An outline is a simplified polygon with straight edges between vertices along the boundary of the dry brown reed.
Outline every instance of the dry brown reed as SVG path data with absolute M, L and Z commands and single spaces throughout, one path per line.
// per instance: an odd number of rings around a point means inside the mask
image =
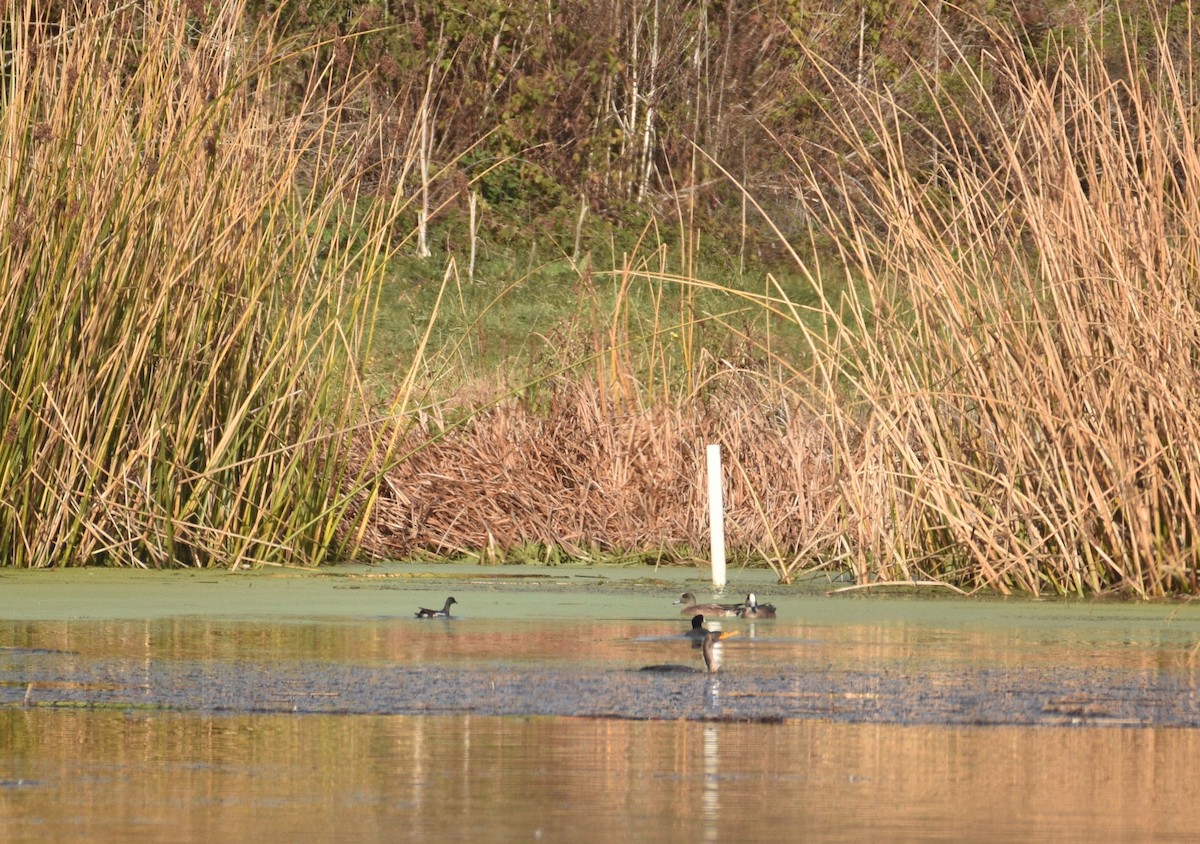
M 666 322 L 658 309 L 650 326 L 634 325 L 622 302 L 638 285 L 702 284 L 649 261 L 616 272 L 620 300 L 609 324 L 596 331 L 592 378 L 553 382 L 547 408 L 510 400 L 456 428 L 409 430 L 378 510 L 370 514 L 367 546 L 379 556 L 476 551 L 493 560 L 520 546 L 676 551 L 706 546 L 701 451 L 708 440 L 726 444 L 730 546 L 766 558 L 784 580 L 803 567 L 845 566 L 859 583 L 935 581 L 1008 592 L 1122 593 L 1145 596 L 1197 591 L 1200 456 L 1197 275 L 1200 260 L 1199 84 L 1191 56 L 1161 30 L 1150 61 L 1146 43 L 1125 32 L 1120 62 L 1095 43 L 1055 47 L 1039 58 L 1009 33 L 989 32 L 990 51 L 956 57 L 954 78 L 914 65 L 908 84 L 926 87 L 933 119 L 904 113 L 886 86 L 865 83 L 825 66 L 830 144 L 820 156 L 796 150 L 798 186 L 854 285 L 836 298 L 822 287 L 820 267 L 800 262 L 823 298 L 816 329 L 778 287 L 758 304 L 808 328 L 809 365 L 781 359 L 765 337 L 746 335 L 768 361 L 765 370 L 713 368 L 711 381 L 697 367 L 686 294 L 679 329 L 686 374 L 670 373 Z
M 383 558 L 407 558 L 423 552 L 444 555 L 475 555 L 494 562 L 561 549 L 578 558 L 623 552 L 668 561 L 692 558 L 708 546 L 704 472 L 706 443 L 722 442 L 727 466 L 727 541 L 735 554 L 767 559 L 784 580 L 830 522 L 827 513 L 835 483 L 822 428 L 772 403 L 757 374 L 727 370 L 717 378 L 705 401 L 678 405 L 659 401 L 639 405 L 613 400 L 611 392 L 590 379 L 564 378 L 542 385 L 536 404 L 510 398 L 448 430 L 430 423 L 409 431 L 396 451 L 409 453 L 390 471 L 364 537 L 364 550 Z M 363 461 L 370 461 L 370 448 L 360 449 Z
M 900 110 L 884 88 L 860 86 L 830 71 L 827 82 L 840 104 L 828 114 L 831 138 L 848 152 L 833 166 L 797 155 L 798 169 L 844 264 L 862 279 L 859 295 L 828 306 L 829 339 L 814 340 L 818 361 L 814 379 L 837 459 L 856 468 L 839 474 L 848 560 L 859 580 L 936 579 L 1005 591 L 1098 593 L 1116 591 L 1143 596 L 1197 591 L 1200 511 L 1200 389 L 1197 267 L 1200 263 L 1200 82 L 1194 71 L 1195 40 L 1171 41 L 1162 29 L 1151 49 L 1124 30 L 1117 62 L 1096 43 L 1059 47 L 1039 61 L 1015 37 L 992 32 L 995 50 L 958 58 L 954 91 L 936 70 L 916 73 L 939 110 L 931 128 Z
M 662 250 L 616 267 L 617 308 L 594 326 L 579 377 L 553 378 L 454 425 L 411 422 L 425 341 L 382 424 L 361 424 L 365 395 L 357 374 L 369 344 L 372 295 L 397 242 L 403 191 L 362 203 L 362 162 L 388 162 L 390 180 L 403 185 L 422 148 L 418 132 L 382 152 L 352 83 L 332 94 L 319 52 L 243 27 L 242 4 L 230 1 L 202 20 L 180 5 L 112 3 L 50 28 L 34 21 L 34 4 L 8 4 L 0 117 L 0 420 L 0 540 L 16 565 L 316 563 L 362 544 L 374 556 L 471 553 L 496 561 L 517 549 L 622 550 L 688 557 L 706 546 L 703 445 L 725 444 L 729 546 L 766 559 L 786 581 L 802 567 L 847 566 L 859 582 L 938 580 L 978 589 L 1154 595 L 1197 590 L 1200 448 L 1197 346 L 1200 342 L 1200 87 L 1192 42 L 1160 29 L 1155 46 L 1123 30 L 1120 61 L 1094 43 L 1032 51 L 1018 36 L 996 31 L 970 56 L 947 37 L 933 66 L 907 65 L 903 85 L 926 90 L 927 115 L 906 114 L 889 86 L 821 62 L 829 144 L 794 150 L 796 191 L 853 285 L 837 298 L 824 289 L 820 265 L 800 263 L 822 297 L 816 329 L 778 287 L 756 304 L 807 327 L 811 361 L 782 360 L 767 336 L 748 335 L 765 367 L 705 361 L 696 326 L 722 315 L 694 313 L 694 275 L 671 276 Z M 654 306 L 640 323 L 630 297 L 648 287 Z M 670 283 L 684 287 L 674 312 L 661 290 Z M 300 110 L 280 110 L 300 90 Z

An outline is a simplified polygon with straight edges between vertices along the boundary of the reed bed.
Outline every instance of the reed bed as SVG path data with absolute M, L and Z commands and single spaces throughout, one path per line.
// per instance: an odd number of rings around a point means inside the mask
M 380 558 L 409 558 L 423 554 L 470 557 L 493 563 L 515 560 L 556 560 L 561 553 L 588 560 L 622 555 L 668 563 L 704 559 L 708 532 L 704 450 L 707 442 L 722 442 L 728 467 L 726 537 L 738 560 L 766 560 L 785 581 L 799 564 L 811 562 L 806 554 L 834 523 L 827 515 L 836 488 L 823 428 L 777 407 L 755 373 L 728 370 L 702 403 L 628 402 L 615 399 L 610 385 L 574 376 L 542 384 L 536 404 L 517 398 L 505 399 L 462 424 L 446 428 L 429 422 L 406 431 L 395 452 L 407 455 L 390 469 L 377 461 L 366 473 L 386 471 L 386 482 L 372 509 L 362 544 L 365 551 Z M 373 451 L 363 447 L 359 458 L 371 464 Z
M 367 341 L 372 292 L 394 244 L 398 202 L 356 203 L 360 163 L 369 157 L 367 119 L 353 112 L 354 82 L 332 89 L 317 49 L 273 36 L 271 22 L 247 30 L 242 4 L 230 1 L 193 15 L 203 4 L 95 4 L 53 20 L 38 18 L 42 3 L 7 3 L 0 99 L 0 356 L 0 541 L 9 564 L 32 567 L 97 563 L 151 567 L 318 563 L 339 552 L 348 470 L 340 435 L 358 417 L 355 372 Z M 283 87 L 302 107 L 282 113 Z
M 810 379 L 838 463 L 856 468 L 838 474 L 847 562 L 861 581 L 935 579 L 999 591 L 1102 593 L 1113 591 L 1141 596 L 1196 591 L 1200 513 L 1200 405 L 1198 263 L 1200 259 L 1200 79 L 1196 77 L 1194 27 L 1189 13 L 1187 37 L 1161 26 L 1153 38 L 1127 27 L 1107 34 L 1107 53 L 1097 40 L 1058 45 L 1039 57 L 1016 35 L 991 32 L 991 49 L 955 56 L 953 87 L 944 73 L 916 68 L 907 83 L 925 87 L 937 116 L 931 123 L 904 112 L 882 86 L 863 86 L 828 69 L 825 90 L 838 93 L 827 117 L 831 139 L 825 151 L 796 150 L 797 175 L 842 263 L 862 281 L 858 294 L 824 307 L 828 333 L 813 337 L 816 365 Z
M 445 357 L 457 360 L 457 346 L 424 355 L 429 371 L 403 389 L 421 396 L 419 412 L 362 428 L 350 441 L 359 476 L 383 478 L 382 483 L 356 497 L 352 518 L 363 526 L 359 541 L 364 554 L 382 559 L 423 557 L 476 559 L 480 563 L 631 560 L 660 563 L 704 563 L 708 560 L 709 531 L 704 448 L 718 442 L 724 449 L 727 548 L 736 564 L 767 565 L 786 583 L 801 569 L 842 568 L 841 555 L 819 560 L 816 552 L 843 544 L 836 531 L 837 480 L 827 428 L 812 416 L 795 413 L 798 401 L 749 341 L 772 297 L 732 290 L 672 270 L 673 262 L 688 267 L 689 244 L 682 243 L 676 255 L 648 228 L 634 253 L 613 260 L 619 267 L 606 273 L 581 267 L 579 311 L 550 335 L 526 382 L 519 385 L 476 378 L 445 395 Z M 697 307 L 700 287 L 726 306 L 713 313 Z M 737 321 L 737 328 L 715 329 L 721 321 Z
M 428 162 L 427 114 L 410 116 L 408 131 L 372 112 L 363 88 L 330 63 L 348 50 L 281 38 L 273 20 L 249 30 L 241 3 L 93 4 L 86 15 L 39 21 L 34 3 L 8 4 L 0 85 L 0 356 L 0 536 L 15 566 L 313 564 L 362 552 L 377 557 L 468 554 L 492 563 L 525 555 L 622 553 L 691 560 L 708 545 L 702 450 L 709 441 L 726 446 L 727 538 L 736 556 L 767 561 L 783 581 L 814 568 L 849 569 L 860 583 L 936 580 L 975 589 L 1150 595 L 1198 591 L 1200 289 L 1200 110 L 1193 40 L 1160 26 L 1154 39 L 1131 29 L 1033 50 L 1022 35 L 988 30 L 985 47 L 960 48 L 940 30 L 936 62 L 913 61 L 889 84 L 806 57 L 824 76 L 809 102 L 825 109 L 826 138 L 794 147 L 790 189 L 804 200 L 810 243 L 788 243 L 819 304 L 775 286 L 758 296 L 726 290 L 735 302 L 727 313 L 697 313 L 695 290 L 722 286 L 695 278 L 689 257 L 692 217 L 679 211 L 681 275 L 668 272 L 664 248 L 608 274 L 581 267 L 581 279 L 612 278 L 617 305 L 588 328 L 585 354 L 453 423 L 413 410 L 425 374 L 441 372 L 426 330 L 415 357 L 396 373 L 392 402 L 378 408 L 361 382 L 381 278 L 406 236 L 404 182 Z M 747 357 L 712 356 L 699 338 L 703 324 L 723 323 L 755 351 Z M 783 353 L 767 327 L 792 320 L 808 340 L 805 360 Z M 649 291 L 650 308 L 630 306 L 638 291 Z M 824 278 L 852 279 L 836 296 Z M 738 327 L 748 306 L 761 315 Z
M 989 49 L 952 56 L 953 75 L 914 63 L 905 84 L 925 89 L 933 117 L 906 113 L 886 86 L 825 69 L 828 143 L 794 149 L 796 190 L 810 201 L 813 239 L 795 253 L 822 303 L 803 312 L 780 286 L 759 298 L 756 305 L 805 329 L 811 359 L 782 358 L 763 331 L 742 332 L 764 363 L 760 369 L 701 372 L 694 349 L 684 348 L 687 389 L 672 393 L 663 337 L 676 335 L 657 320 L 640 334 L 651 339 L 642 361 L 625 354 L 634 334 L 618 315 L 595 351 L 595 377 L 556 382 L 548 408 L 511 401 L 480 414 L 462 428 L 409 430 L 378 510 L 367 520 L 367 548 L 375 554 L 472 553 L 495 561 L 521 546 L 695 553 L 706 546 L 702 444 L 718 440 L 727 446 L 729 543 L 738 553 L 765 558 L 785 580 L 812 568 L 847 568 L 860 584 L 935 581 L 1000 592 L 1159 595 L 1197 591 L 1200 454 L 1197 279 L 1200 221 L 1200 84 L 1194 72 L 1194 42 L 1159 28 L 1155 39 L 1129 31 L 1037 52 L 1013 33 L 989 32 Z M 835 297 L 821 283 L 828 264 L 855 282 Z M 660 284 L 663 271 L 620 272 L 622 285 Z M 675 280 L 686 288 L 709 284 L 686 276 Z M 685 316 L 677 328 L 686 338 L 695 323 Z

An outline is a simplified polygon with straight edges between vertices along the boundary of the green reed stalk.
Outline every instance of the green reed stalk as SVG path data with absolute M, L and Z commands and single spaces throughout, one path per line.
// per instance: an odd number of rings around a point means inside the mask
M 273 38 L 269 22 L 256 32 L 243 29 L 242 4 L 234 2 L 203 21 L 170 4 L 119 5 L 50 30 L 32 21 L 31 6 L 11 9 L 4 26 L 11 47 L 0 93 L 0 278 L 0 419 L 0 539 L 14 565 L 236 566 L 242 563 L 315 564 L 340 551 L 346 466 L 340 433 L 356 420 L 355 368 L 365 349 L 372 292 L 385 264 L 398 205 L 358 202 L 354 168 L 365 132 L 330 102 L 354 102 L 353 83 L 330 98 L 316 52 Z M 308 86 L 297 109 L 284 113 L 279 106 L 285 84 Z

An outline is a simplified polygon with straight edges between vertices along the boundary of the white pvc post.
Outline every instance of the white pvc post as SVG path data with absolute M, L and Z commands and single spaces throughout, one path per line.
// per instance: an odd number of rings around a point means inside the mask
M 726 581 L 725 537 L 724 532 L 721 453 L 720 444 L 714 443 L 707 446 L 708 489 L 711 545 L 711 564 L 713 588 L 718 592 L 724 589 Z

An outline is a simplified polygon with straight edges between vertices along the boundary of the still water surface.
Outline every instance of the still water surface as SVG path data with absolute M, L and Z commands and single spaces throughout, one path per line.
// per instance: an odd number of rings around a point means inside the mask
M 104 601 L 52 599 L 57 611 L 28 609 L 59 580 L 0 583 L 0 841 L 730 841 L 1184 841 L 1200 831 L 1200 680 L 1197 675 L 1200 611 L 1185 606 L 828 598 L 817 594 L 773 594 L 782 618 L 772 622 L 724 621 L 738 635 L 723 644 L 721 673 L 644 672 L 646 665 L 702 666 L 698 654 L 677 636 L 688 624 L 671 605 L 676 583 L 599 590 L 574 584 L 548 598 L 546 588 L 453 582 L 462 615 L 451 621 L 417 622 L 410 609 L 439 604 L 448 584 L 344 590 L 323 582 L 280 582 L 288 601 L 265 579 L 216 584 L 219 595 L 175 615 L 159 596 L 142 593 L 140 614 L 125 608 L 78 617 Z M 138 587 L 123 581 L 123 594 L 137 607 Z
M 1079 728 L 955 728 L 806 721 L 772 724 L 475 716 L 231 715 L 10 710 L 0 713 L 6 779 L 0 787 L 0 833 L 5 841 L 543 841 L 1037 841 L 1122 841 L 1193 837 L 1199 827 L 1194 775 L 1200 746 L 1195 730 Z

